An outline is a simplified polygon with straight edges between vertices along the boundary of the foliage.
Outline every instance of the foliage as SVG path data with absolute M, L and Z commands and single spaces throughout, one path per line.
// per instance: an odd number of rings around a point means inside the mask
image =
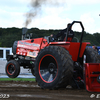
M 21 29 L 13 27 L 11 28 L 0 28 L 0 47 L 12 47 L 14 41 L 21 40 L 22 36 L 22 27 Z M 41 29 L 43 30 L 41 30 L 37 28 L 31 28 L 30 30 L 29 28 L 26 34 L 30 33 L 34 33 L 32 34 L 32 38 L 37 38 L 41 37 L 48 36 L 51 34 L 56 34 L 61 30 L 52 30 L 54 29 L 46 30 Z M 93 44 L 94 46 L 94 44 L 99 46 L 100 44 L 100 33 L 88 34 L 90 33 L 85 32 L 83 38 L 83 42 L 90 42 L 92 46 Z M 80 40 L 81 34 L 80 32 L 75 32 L 75 37 Z

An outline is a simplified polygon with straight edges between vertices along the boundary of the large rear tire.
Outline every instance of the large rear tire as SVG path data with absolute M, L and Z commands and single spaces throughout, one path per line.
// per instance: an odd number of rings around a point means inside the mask
M 6 72 L 7 75 L 11 78 L 15 78 L 19 75 L 20 71 L 20 67 L 17 61 L 13 60 L 9 60 L 11 61 L 7 61 L 9 62 L 7 63 L 5 68 Z
M 92 48 L 87 47 L 85 50 L 84 56 L 85 54 L 86 56 L 86 63 L 100 63 L 100 56 L 99 56 L 97 51 Z
M 68 51 L 61 47 L 57 46 L 48 46 L 41 50 L 36 59 L 35 63 L 35 67 L 34 71 L 35 71 L 36 80 L 39 86 L 44 89 L 52 89 L 61 88 L 67 86 L 70 82 L 71 78 L 72 80 L 73 74 L 73 70 L 74 70 L 73 66 L 73 62 L 71 57 Z

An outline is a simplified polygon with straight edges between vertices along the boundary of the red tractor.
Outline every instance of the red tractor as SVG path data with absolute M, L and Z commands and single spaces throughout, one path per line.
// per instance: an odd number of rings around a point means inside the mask
M 35 75 L 36 79 L 37 82 L 40 87 L 44 89 L 52 89 L 63 88 L 70 84 L 73 88 L 80 88 L 84 87 L 84 83 L 83 78 L 84 80 L 83 69 L 83 58 L 85 54 L 86 56 L 86 62 L 89 63 L 97 63 L 99 62 L 98 58 L 98 54 L 94 49 L 90 48 L 86 48 L 87 44 L 90 44 L 87 42 L 82 42 L 83 35 L 84 33 L 84 29 L 83 24 L 79 21 L 73 21 L 67 28 L 66 36 L 65 40 L 61 41 L 57 40 L 52 42 L 50 41 L 50 37 L 39 38 L 23 40 L 14 42 L 12 52 L 13 50 L 13 55 L 8 55 L 7 58 L 6 71 L 7 75 L 11 78 L 15 78 L 19 75 L 20 71 L 20 67 L 23 66 L 24 68 L 28 68 L 31 69 L 33 75 Z M 69 29 L 70 31 L 71 27 L 76 23 L 80 24 L 80 25 L 82 29 L 81 37 L 79 42 L 68 41 L 72 39 L 70 36 Z M 70 37 L 71 39 L 69 39 Z

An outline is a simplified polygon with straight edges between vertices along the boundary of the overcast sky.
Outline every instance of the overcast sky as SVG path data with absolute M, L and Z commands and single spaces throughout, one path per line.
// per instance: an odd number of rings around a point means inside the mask
M 75 20 L 79 21 L 83 21 L 82 22 L 85 28 L 85 31 L 91 33 L 99 32 L 100 34 L 100 15 L 99 17 L 100 11 L 100 0 L 46 0 L 47 2 L 41 3 L 40 11 L 38 12 L 37 16 L 33 17 L 32 20 L 32 22 L 26 27 L 31 28 L 36 27 L 40 29 L 62 29 L 66 28 L 67 24 L 70 23 Z M 29 12 L 32 8 L 30 5 L 31 0 L 0 0 L 0 27 L 4 28 L 11 27 L 18 27 L 20 28 L 25 27 L 26 16 L 25 16 L 27 12 Z M 76 23 L 73 27 L 73 30 L 79 31 L 81 30 L 79 25 L 77 24 Z M 48 2 L 50 1 L 52 1 L 52 2 Z M 41 1 L 43 0 L 39 0 Z

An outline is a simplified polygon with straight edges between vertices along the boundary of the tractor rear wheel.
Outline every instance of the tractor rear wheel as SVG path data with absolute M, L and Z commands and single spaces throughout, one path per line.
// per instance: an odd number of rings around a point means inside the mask
M 71 57 L 68 51 L 61 47 L 57 46 L 48 46 L 41 50 L 36 59 L 35 64 L 35 70 L 34 68 L 36 80 L 37 81 L 39 86 L 44 89 L 53 89 L 62 88 L 68 85 L 73 76 L 73 70 L 74 70 L 73 66 L 73 62 Z
M 92 48 L 88 48 L 88 46 L 85 50 L 84 56 L 85 54 L 86 56 L 86 62 L 89 63 L 100 63 L 100 56 L 99 56 L 97 51 Z
M 13 60 L 10 60 L 6 65 L 5 70 L 6 70 L 6 74 L 11 78 L 15 78 L 19 75 L 20 71 L 20 67 L 17 61 Z

